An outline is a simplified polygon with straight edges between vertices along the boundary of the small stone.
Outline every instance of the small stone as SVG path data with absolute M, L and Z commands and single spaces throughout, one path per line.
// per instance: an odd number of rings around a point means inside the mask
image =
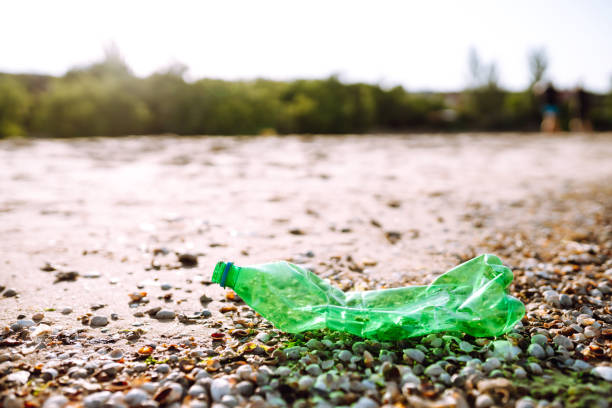
M 353 354 L 354 353 L 360 355 L 367 349 L 367 344 L 364 342 L 355 342 L 352 347 Z
M 546 343 L 547 345 L 548 340 L 546 336 L 542 334 L 536 334 L 531 337 L 531 343 L 540 344 L 538 345 L 544 346 Z
M 556 345 L 564 347 L 568 350 L 573 350 L 574 346 L 573 342 L 567 337 L 563 335 L 556 335 L 553 339 L 553 341 Z
M 543 293 L 544 299 L 549 305 L 556 307 L 560 307 L 560 302 L 559 295 L 556 291 L 552 290 L 547 290 Z
M 111 362 L 104 364 L 101 369 L 104 372 L 110 376 L 114 376 L 118 373 L 117 372 L 123 369 L 123 365 L 119 363 Z
M 40 312 L 38 312 L 32 315 L 32 320 L 37 321 L 37 322 L 42 320 L 44 317 L 44 313 Z
M 514 370 L 514 374 L 517 378 L 522 379 L 526 378 L 527 377 L 527 373 L 522 367 L 518 367 Z
M 405 349 L 404 352 L 405 356 L 406 356 L 415 361 L 419 363 L 423 362 L 425 358 L 425 354 L 421 351 L 417 349 L 412 348 L 410 349 Z
M 155 318 L 159 320 L 169 320 L 174 319 L 175 315 L 175 312 L 170 310 L 164 309 L 160 310 L 155 313 Z
M 306 372 L 311 375 L 313 376 L 317 376 L 321 374 L 322 372 L 322 371 L 319 365 L 315 364 L 311 364 L 306 367 Z
M 164 284 L 160 284 L 162 285 L 160 286 L 162 290 L 168 290 L 172 289 L 172 285 L 168 283 L 162 283 Z
M 296 347 L 290 347 L 284 350 L 286 354 L 288 359 L 292 360 L 296 360 L 300 358 L 301 351 L 299 346 L 294 346 Z
M 111 359 L 116 360 L 118 360 L 122 358 L 123 357 L 123 353 L 122 350 L 118 349 L 115 349 L 111 351 L 109 355 Z
M 426 368 L 424 373 L 430 377 L 437 376 L 438 376 L 444 372 L 445 372 L 443 368 L 440 365 L 436 364 L 432 364 Z
M 83 399 L 83 404 L 84 408 L 101 408 L 111 396 L 111 391 L 102 391 L 91 394 L 87 396 Z
M 352 356 L 353 356 L 351 352 L 347 350 L 342 350 L 338 355 L 338 359 L 344 362 L 349 362 Z
M 379 404 L 367 397 L 361 397 L 353 407 L 356 408 L 378 408 Z
M 142 372 L 146 371 L 147 367 L 147 364 L 145 363 L 137 363 L 131 368 L 136 372 Z
M 169 365 L 164 363 L 163 363 L 156 366 L 155 371 L 161 374 L 165 374 L 169 373 L 171 369 Z
M 533 400 L 527 397 L 519 400 L 517 402 L 515 406 L 515 408 L 535 408 L 535 404 Z
M 166 382 L 162 387 L 158 389 L 153 399 L 161 405 L 167 405 L 177 401 L 180 401 L 183 395 L 183 389 L 181 385 L 175 382 Z
M 198 384 L 195 384 L 191 386 L 188 391 L 188 395 L 189 395 L 196 398 L 201 395 L 206 393 L 206 391 L 204 387 L 202 385 Z
M 194 267 L 198 265 L 198 259 L 196 255 L 193 255 L 188 253 L 178 254 L 178 259 L 181 264 L 185 267 Z
M 139 406 L 145 401 L 149 400 L 149 394 L 143 390 L 139 388 L 133 388 L 126 394 L 124 400 L 127 405 L 131 407 L 135 406 Z
M 544 372 L 543 371 L 541 367 L 538 363 L 530 363 L 529 362 L 528 367 L 531 373 L 536 375 L 540 375 Z
M 236 391 L 241 395 L 247 397 L 253 394 L 254 388 L 254 386 L 252 382 L 248 381 L 242 381 L 236 384 Z
M 307 347 L 312 350 L 320 350 L 320 351 L 325 349 L 325 347 L 323 343 L 316 339 L 311 339 L 306 343 L 306 347 Z
M 41 371 L 41 376 L 43 380 L 48 381 L 52 380 L 56 378 L 58 374 L 57 370 L 53 368 L 46 368 Z
M 493 405 L 494 403 L 493 399 L 487 394 L 481 394 L 476 398 L 475 405 L 476 408 L 487 408 Z
M 210 390 L 211 396 L 214 401 L 221 401 L 222 397 L 231 393 L 231 388 L 230 383 L 226 379 L 222 378 L 218 378 L 213 380 L 210 386 Z
M 15 289 L 9 288 L 5 290 L 3 294 L 4 297 L 13 297 L 17 295 L 17 293 Z
M 270 334 L 269 334 L 265 332 L 259 332 L 255 338 L 259 341 L 263 343 L 267 343 L 271 338 Z
M 221 402 L 223 405 L 231 408 L 236 407 L 238 404 L 238 400 L 232 395 L 226 395 L 222 397 Z
M 468 353 L 472 352 L 474 350 L 474 346 L 468 342 L 464 341 L 462 341 L 459 343 L 459 347 L 461 351 Z
M 42 406 L 42 408 L 62 408 L 68 404 L 68 400 L 65 396 L 61 395 L 53 395 L 48 398 L 45 401 Z
M 203 310 L 199 312 L 200 317 L 203 318 L 208 318 L 212 316 L 212 314 L 209 310 L 205 309 L 203 309 Z
M 592 338 L 597 336 L 598 334 L 599 336 L 599 330 L 596 329 L 592 326 L 587 326 L 584 330 L 584 336 L 587 338 Z
M 539 359 L 543 359 L 546 358 L 546 353 L 544 349 L 540 344 L 534 343 L 529 346 L 527 352 L 528 350 L 529 355 L 530 355 Z
M 314 384 L 314 379 L 310 376 L 302 376 L 298 381 L 298 386 L 299 390 L 304 391 L 308 391 Z
M 65 307 L 61 310 L 61 314 L 66 315 L 67 315 L 73 312 L 73 309 L 69 307 Z
M 371 367 L 374 361 L 374 359 L 372 355 L 369 351 L 365 350 L 363 354 L 363 360 L 365 367 Z
M 102 327 L 107 325 L 108 323 L 108 318 L 104 316 L 94 316 L 93 318 L 92 316 L 90 323 L 91 327 Z
M 580 360 L 575 360 L 571 368 L 576 371 L 581 372 L 587 371 L 593 369 L 592 365 L 584 361 Z
M 565 294 L 561 294 L 559 297 L 560 304 L 562 307 L 567 308 L 571 307 L 573 303 L 572 299 L 569 295 Z
M 7 382 L 9 382 L 16 383 L 21 385 L 26 384 L 30 376 L 30 372 L 23 370 L 19 370 L 21 371 L 17 371 L 10 374 L 6 377 Z
M 491 357 L 486 360 L 482 367 L 485 372 L 489 372 L 493 370 L 497 369 L 501 367 L 501 363 L 499 359 L 495 357 Z
M 236 371 L 236 375 L 238 375 L 241 379 L 246 380 L 248 380 L 251 376 L 253 371 L 251 366 L 249 365 L 241 365 Z
M 277 376 L 282 377 L 288 377 L 292 372 L 290 368 L 285 366 L 280 366 L 282 367 L 278 367 L 275 373 Z
M 592 374 L 597 376 L 609 382 L 612 382 L 612 367 L 606 366 L 599 366 L 594 368 L 591 372 Z

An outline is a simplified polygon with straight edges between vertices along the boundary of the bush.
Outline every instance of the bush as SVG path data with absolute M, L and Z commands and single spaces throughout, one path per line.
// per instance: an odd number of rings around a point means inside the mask
M 31 105 L 31 98 L 26 88 L 16 79 L 10 76 L 4 75 L 0 75 L 0 137 L 17 136 L 26 134 L 25 124 L 28 112 Z

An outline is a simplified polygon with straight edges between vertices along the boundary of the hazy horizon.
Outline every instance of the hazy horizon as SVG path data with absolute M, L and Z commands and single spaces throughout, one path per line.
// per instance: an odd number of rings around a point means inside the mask
M 433 1 L 426 4 L 399 4 L 388 1 L 376 3 L 338 1 L 331 4 L 316 1 L 302 7 L 278 1 L 216 3 L 184 1 L 167 8 L 167 3 L 135 1 L 124 4 L 117 1 L 83 3 L 71 0 L 49 3 L 32 1 L 4 4 L 6 18 L 0 32 L 5 41 L 0 44 L 0 72 L 62 75 L 71 68 L 101 60 L 104 48 L 114 42 L 136 75 L 146 76 L 174 63 L 181 63 L 189 67 L 187 79 L 216 78 L 229 80 L 262 78 L 277 80 L 324 78 L 336 73 L 345 82 L 377 83 L 386 87 L 400 85 L 411 91 L 456 91 L 468 86 L 468 51 L 474 48 L 485 63 L 496 62 L 501 85 L 512 90 L 524 89 L 529 81 L 527 53 L 535 49 L 546 49 L 549 61 L 549 76 L 559 88 L 570 88 L 579 83 L 594 91 L 610 91 L 612 75 L 612 55 L 608 42 L 612 35 L 612 3 L 601 1 L 582 3 L 567 1 L 515 2 L 510 5 L 476 1 L 461 2 Z

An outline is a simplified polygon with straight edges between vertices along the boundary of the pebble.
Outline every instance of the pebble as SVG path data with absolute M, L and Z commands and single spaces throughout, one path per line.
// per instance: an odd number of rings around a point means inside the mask
M 236 391 L 241 395 L 246 397 L 251 396 L 254 390 L 254 386 L 252 382 L 248 381 L 242 381 L 236 384 Z
M 249 365 L 241 365 L 236 371 L 236 375 L 238 375 L 240 379 L 247 380 L 251 377 L 252 373 L 252 367 Z
M 543 347 L 539 344 L 535 343 L 532 343 L 528 348 L 528 354 L 539 359 L 543 359 L 546 358 L 546 352 Z
M 109 363 L 104 364 L 101 369 L 104 372 L 110 376 L 114 376 L 118 373 L 117 372 L 123 369 L 123 365 L 118 363 L 113 362 L 109 362 Z
M 494 403 L 493 399 L 487 394 L 481 394 L 476 398 L 475 405 L 476 408 L 486 408 L 491 407 Z
M 44 317 L 44 313 L 40 312 L 38 312 L 32 315 L 32 320 L 37 321 L 37 322 L 42 320 Z
M 592 326 L 588 326 L 584 329 L 584 333 L 583 333 L 586 338 L 591 338 L 596 337 L 599 333 L 599 331 Z
M 292 371 L 289 367 L 283 366 L 279 367 L 278 367 L 275 374 L 280 377 L 286 377 L 290 375 L 291 375 Z
M 255 338 L 259 341 L 263 343 L 268 343 L 266 342 L 270 341 L 271 337 L 268 333 L 264 332 L 259 332 Z
M 161 286 L 160 286 L 162 290 L 168 290 L 172 289 L 172 285 L 168 283 L 162 283 Z
M 9 382 L 13 382 L 19 384 L 26 384 L 30 376 L 29 372 L 24 370 L 20 370 L 12 373 L 6 377 L 6 381 Z
M 144 402 L 149 399 L 149 394 L 141 389 L 139 388 L 132 388 L 125 396 L 124 400 L 126 404 L 131 407 L 140 406 Z
M 191 386 L 188 391 L 188 395 L 192 396 L 193 397 L 197 397 L 205 393 L 206 393 L 206 391 L 204 387 L 202 385 L 198 384 L 195 384 Z
M 544 372 L 543 371 L 541 367 L 538 363 L 530 363 L 529 362 L 528 367 L 531 373 L 536 375 L 540 375 Z
M 52 395 L 43 403 L 42 408 L 62 408 L 68 404 L 68 400 L 65 396 L 61 395 Z
M 316 339 L 311 339 L 306 343 L 306 347 L 307 347 L 312 350 L 323 350 L 325 349 L 325 345 L 323 343 Z
M 310 376 L 302 376 L 298 381 L 298 386 L 299 390 L 304 391 L 306 391 L 310 389 L 314 384 L 314 379 Z M 317 374 L 312 374 L 315 375 Z
M 231 390 L 230 383 L 226 379 L 222 378 L 218 378 L 213 380 L 210 386 L 210 390 L 211 396 L 214 401 L 220 401 L 226 395 L 230 394 Z
M 345 362 L 349 362 L 350 360 L 353 356 L 351 352 L 347 350 L 343 350 L 338 354 L 338 357 L 341 361 Z
M 49 381 L 56 378 L 58 374 L 58 372 L 56 369 L 52 368 L 46 368 L 41 371 L 41 376 L 45 381 Z
M 519 400 L 518 400 L 515 406 L 515 408 L 535 408 L 535 404 L 533 400 L 530 398 L 523 398 Z
M 17 295 L 17 293 L 15 289 L 9 288 L 5 290 L 3 294 L 4 297 L 13 297 Z
M 560 300 L 559 295 L 556 291 L 552 290 L 547 290 L 543 293 L 544 299 L 549 305 L 556 307 L 560 307 Z
M 405 349 L 403 353 L 411 359 L 419 363 L 423 362 L 425 358 L 425 354 L 421 351 L 417 349 L 412 348 L 410 349 Z
M 69 307 L 65 307 L 61 310 L 61 314 L 66 315 L 67 315 L 73 312 L 73 309 Z
M 539 345 L 543 346 L 548 343 L 547 342 L 548 340 L 546 336 L 542 334 L 536 334 L 531 337 L 531 343 L 539 344 Z
M 222 397 L 221 402 L 223 405 L 228 407 L 232 408 L 238 405 L 238 400 L 232 395 L 226 395 Z
M 499 359 L 495 357 L 491 357 L 486 360 L 482 367 L 484 371 L 488 373 L 489 372 L 496 369 L 501 367 L 501 363 Z
M 307 373 L 313 376 L 317 376 L 321 374 L 323 372 L 318 364 L 310 364 L 305 369 Z
M 101 408 L 111 396 L 111 391 L 102 391 L 91 394 L 87 396 L 83 399 L 83 404 L 84 408 Z
M 518 367 L 514 370 L 514 374 L 517 378 L 522 379 L 527 377 L 527 373 L 522 367 Z
M 599 366 L 594 368 L 591 372 L 594 375 L 598 376 L 603 379 L 609 382 L 612 382 L 612 367 L 606 366 Z
M 438 376 L 444 372 L 445 372 L 443 368 L 440 365 L 436 364 L 432 364 L 425 369 L 425 374 L 431 377 L 434 376 Z
M 156 366 L 155 371 L 161 374 L 165 374 L 169 373 L 171 369 L 169 365 L 164 363 L 163 363 Z
M 288 359 L 295 360 L 299 359 L 301 351 L 299 346 L 294 346 L 296 347 L 291 347 L 284 350 L 286 354 Z
M 104 316 L 94 316 L 93 318 L 92 316 L 90 323 L 91 327 L 102 327 L 107 325 L 108 323 L 108 318 Z
M 377 408 L 379 407 L 378 403 L 367 397 L 361 397 L 353 407 L 356 408 Z
M 553 341 L 556 345 L 564 347 L 568 350 L 573 350 L 574 346 L 573 342 L 567 337 L 563 335 L 556 335 L 553 339 Z
M 155 318 L 161 320 L 167 320 L 174 319 L 175 315 L 175 312 L 167 309 L 164 309 L 157 311 L 155 315 Z
M 162 387 L 158 389 L 155 395 L 154 399 L 160 403 L 160 405 L 167 405 L 177 401 L 180 401 L 183 395 L 183 387 L 179 384 L 175 382 L 166 382 Z
M 561 306 L 565 308 L 567 308 L 571 307 L 573 303 L 572 299 L 569 295 L 565 294 L 561 294 L 559 297 L 559 301 Z

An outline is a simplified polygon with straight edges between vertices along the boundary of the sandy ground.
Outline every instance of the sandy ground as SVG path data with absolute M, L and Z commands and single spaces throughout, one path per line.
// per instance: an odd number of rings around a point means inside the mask
M 0 286 L 16 289 L 18 297 L 0 298 L 0 324 L 11 324 L 21 313 L 29 317 L 35 312 L 45 310 L 45 319 L 58 326 L 83 327 L 77 318 L 89 312 L 102 316 L 118 315 L 104 330 L 111 333 L 137 325 L 148 331 L 147 337 L 189 335 L 207 337 L 224 295 L 222 289 L 206 284 L 217 260 L 231 260 L 240 265 L 287 259 L 306 264 L 346 289 L 425 283 L 466 257 L 486 250 L 486 237 L 510 230 L 537 231 L 556 210 L 579 218 L 582 207 L 597 205 L 588 195 L 612 181 L 612 135 L 463 135 L 446 135 L 240 138 L 232 137 L 177 138 L 173 137 L 107 138 L 80 140 L 0 140 Z M 214 312 L 212 321 L 192 326 L 132 315 L 158 305 L 187 315 L 202 309 L 199 299 L 203 293 L 215 300 L 207 306 Z M 57 271 L 41 271 L 47 261 L 61 271 L 78 271 L 77 280 L 54 283 Z M 151 303 L 134 308 L 129 306 L 129 292 L 146 291 Z M 198 267 L 182 268 L 175 253 L 197 254 Z M 560 196 L 583 194 L 581 201 L 559 211 Z M 75 312 L 63 316 L 59 311 L 68 306 Z M 161 290 L 162 283 L 172 284 L 172 290 Z M 92 312 L 92 305 L 106 305 Z M 159 298 L 171 292 L 169 301 Z M 91 335 L 102 329 L 89 328 Z

